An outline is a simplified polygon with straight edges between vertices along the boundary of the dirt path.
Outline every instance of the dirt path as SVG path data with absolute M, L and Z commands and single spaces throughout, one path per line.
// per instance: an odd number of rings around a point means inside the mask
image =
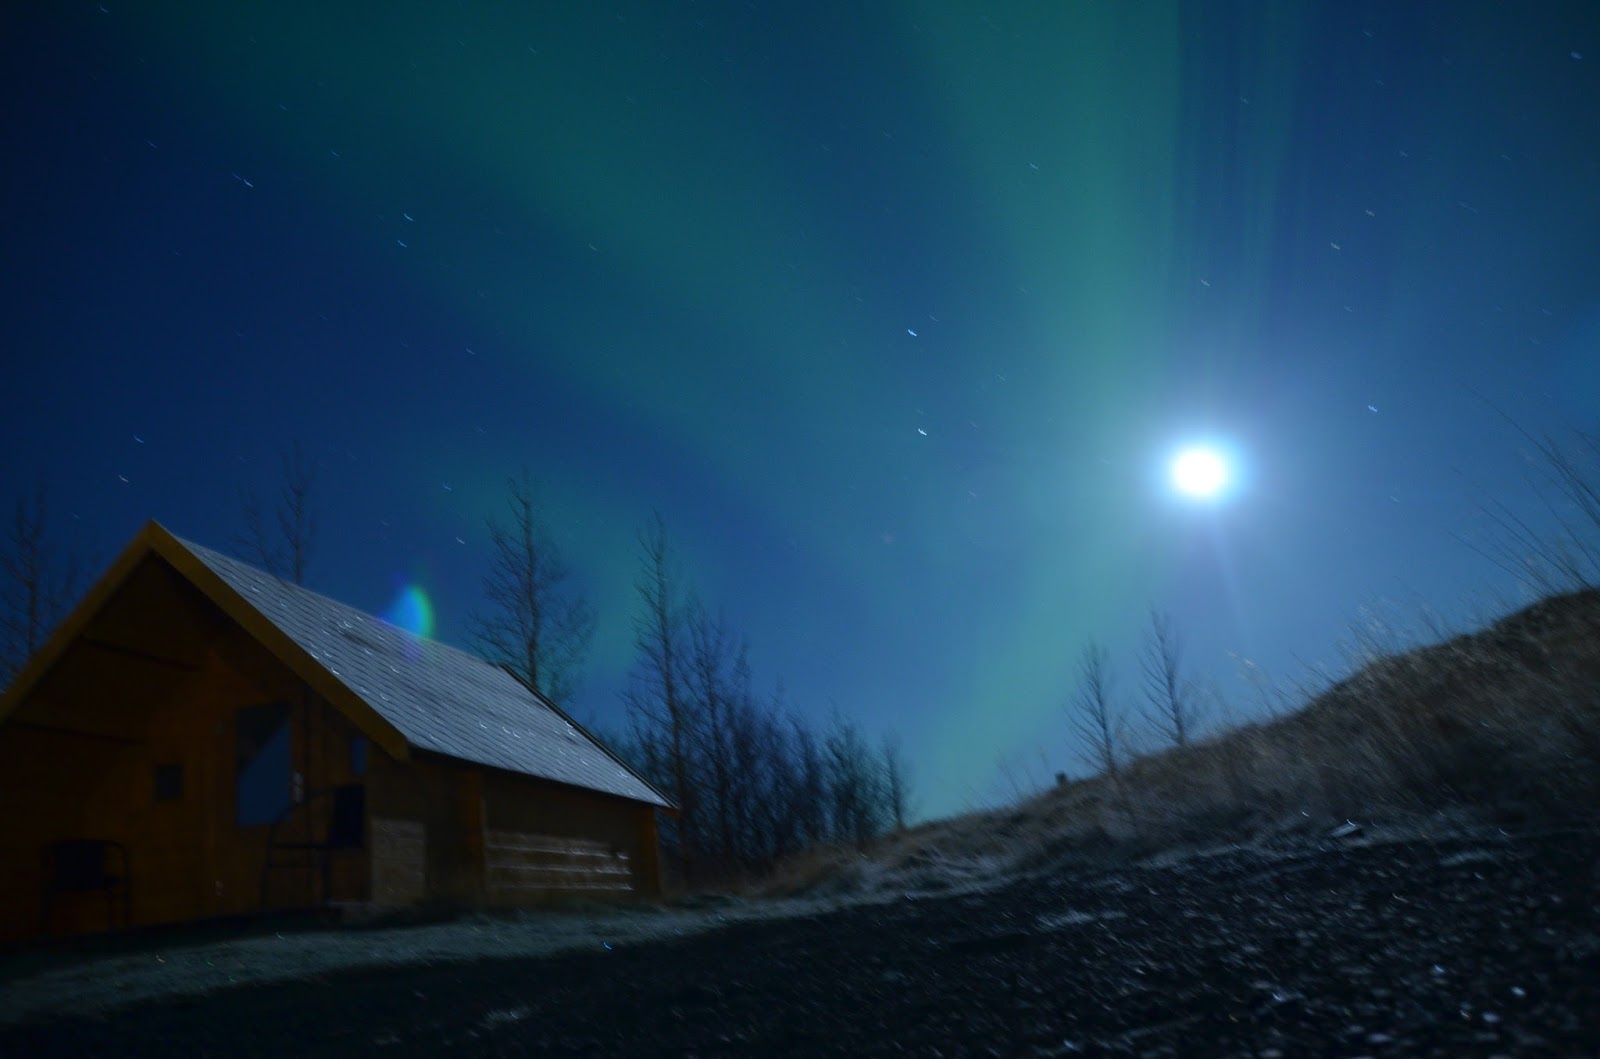
M 95 1015 L 0 1028 L 0 1054 L 9 1055 L 524 1055 L 1116 1055 L 1387 1056 L 1600 1055 L 1600 938 L 1592 913 L 1600 836 L 1587 830 L 1515 838 L 1490 830 L 1472 837 L 1362 845 L 1334 841 L 1228 852 L 1168 864 L 1098 872 L 1055 870 L 981 893 L 894 901 L 598 951 L 379 970 L 325 970 L 293 982 L 236 987 L 202 999 L 153 1000 Z

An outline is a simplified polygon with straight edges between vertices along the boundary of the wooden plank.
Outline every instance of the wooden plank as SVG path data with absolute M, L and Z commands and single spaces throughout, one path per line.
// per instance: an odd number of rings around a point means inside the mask
M 533 838 L 503 838 L 504 832 L 490 832 L 484 845 L 491 849 L 525 849 L 530 853 L 580 853 L 589 856 L 610 856 L 617 851 L 609 846 L 592 843 L 592 845 L 578 845 L 557 840 L 533 840 Z
M 554 875 L 531 878 L 506 879 L 492 874 L 487 883 L 487 889 L 491 895 L 532 897 L 574 890 L 593 891 L 630 892 L 633 888 L 630 880 L 576 875 Z
M 589 883 L 577 880 L 556 880 L 549 885 L 536 887 L 518 886 L 506 886 L 491 881 L 488 888 L 490 900 L 497 903 L 519 903 L 546 895 L 581 892 L 610 893 L 631 893 L 632 885 Z
M 626 859 L 608 856 L 533 853 L 519 852 L 503 854 L 490 849 L 486 864 L 506 864 L 527 863 L 564 865 L 578 867 L 598 867 L 620 862 L 626 865 Z
M 605 858 L 615 855 L 615 851 L 599 849 L 575 849 L 567 847 L 489 842 L 485 844 L 485 848 L 505 855 L 565 856 L 585 858 Z
M 486 835 L 486 887 L 491 901 L 518 902 L 557 892 L 595 892 L 628 893 L 635 888 L 627 854 L 603 843 L 592 840 L 503 831 L 489 831 Z
M 554 857 L 532 857 L 530 858 L 491 858 L 488 867 L 498 867 L 517 868 L 521 867 L 558 868 L 565 870 L 594 871 L 627 870 L 626 858 L 574 860 Z
M 525 864 L 499 862 L 489 865 L 495 871 L 518 873 L 557 872 L 573 872 L 583 874 L 606 875 L 629 875 L 629 869 L 626 864 L 616 865 L 611 864 L 587 865 Z
M 603 876 L 626 876 L 632 873 L 625 869 L 619 870 L 609 865 L 581 865 L 550 863 L 534 863 L 494 862 L 487 866 L 490 871 L 514 875 L 529 875 L 553 872 Z
M 426 894 L 426 830 L 422 822 L 374 817 L 370 821 L 371 846 L 372 899 L 375 904 L 389 906 L 412 904 L 422 900 Z

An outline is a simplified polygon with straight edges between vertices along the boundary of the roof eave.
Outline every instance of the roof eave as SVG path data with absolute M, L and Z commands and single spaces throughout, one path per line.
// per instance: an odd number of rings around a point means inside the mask
M 0 721 L 5 720 L 32 693 L 46 673 L 52 669 L 66 649 L 129 576 L 141 560 L 153 552 L 152 531 L 161 528 L 152 520 L 135 537 L 54 630 L 41 648 L 37 650 L 0 696 Z
M 674 802 L 619 756 L 608 746 L 552 700 L 542 694 L 530 684 L 511 666 L 500 661 L 499 667 L 538 700 L 559 716 L 632 776 L 661 801 L 658 807 L 674 818 L 681 812 Z M 647 800 L 631 798 L 627 800 L 650 804 Z

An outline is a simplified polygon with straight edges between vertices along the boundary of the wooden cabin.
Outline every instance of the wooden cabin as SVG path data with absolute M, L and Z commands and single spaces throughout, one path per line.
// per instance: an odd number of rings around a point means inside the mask
M 566 715 L 508 672 L 471 654 L 425 638 L 175 536 L 153 521 L 136 537 L 0 699 L 0 941 L 334 905 L 532 905 L 571 895 L 625 898 L 660 893 L 657 810 L 673 811 L 669 801 Z

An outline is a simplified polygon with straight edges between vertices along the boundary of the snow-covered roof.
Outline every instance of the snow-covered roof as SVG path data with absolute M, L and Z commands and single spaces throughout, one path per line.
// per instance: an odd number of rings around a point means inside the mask
M 507 671 L 467 652 L 417 635 L 208 548 L 173 538 L 300 648 L 393 727 L 414 747 L 459 759 L 663 806 L 670 803 L 555 708 Z
M 154 521 L 145 527 L 18 677 L 0 695 L 0 719 L 13 711 L 135 569 L 152 555 L 158 556 L 327 701 L 344 711 L 383 748 L 403 758 L 415 749 L 667 808 L 670 802 L 550 703 L 506 670 L 472 654 L 417 635 L 211 549 L 178 538 Z

